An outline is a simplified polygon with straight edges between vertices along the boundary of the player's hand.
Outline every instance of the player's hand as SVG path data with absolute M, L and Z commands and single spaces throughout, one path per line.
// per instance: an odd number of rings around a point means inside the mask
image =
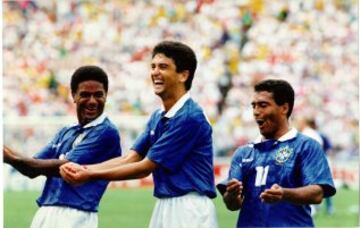
M 277 184 L 275 184 L 269 189 L 267 189 L 260 194 L 260 198 L 262 202 L 269 203 L 274 203 L 278 202 L 282 200 L 284 195 L 284 191 L 282 187 Z
M 85 168 L 85 167 L 75 163 L 70 162 L 65 164 L 60 167 L 60 174 L 65 181 L 73 185 L 79 185 L 84 183 L 90 180 L 90 175 L 89 170 Z
M 226 198 L 229 200 L 235 201 L 239 201 L 240 202 L 242 197 L 242 193 L 243 187 L 242 182 L 235 179 L 231 179 L 227 184 L 226 186 L 226 190 L 224 194 L 224 198 Z
M 5 144 L 3 147 L 3 159 L 4 163 L 8 163 L 9 164 L 14 161 L 15 161 L 17 157 L 15 153 L 8 147 Z
M 242 195 L 243 187 L 242 182 L 235 179 L 231 179 L 227 184 L 226 186 L 226 190 L 223 195 L 223 198 L 226 205 L 228 209 L 232 211 L 240 209 L 242 204 Z

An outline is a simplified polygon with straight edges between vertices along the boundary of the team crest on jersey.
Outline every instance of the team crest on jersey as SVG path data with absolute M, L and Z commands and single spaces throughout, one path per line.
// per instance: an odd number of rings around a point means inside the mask
M 276 152 L 275 159 L 277 164 L 281 165 L 288 160 L 292 153 L 293 153 L 293 149 L 291 148 L 288 147 L 290 146 L 284 146 L 286 147 L 282 147 Z

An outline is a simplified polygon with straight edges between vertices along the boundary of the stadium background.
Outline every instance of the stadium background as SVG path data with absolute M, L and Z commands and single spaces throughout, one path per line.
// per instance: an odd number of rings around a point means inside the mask
M 315 218 L 317 225 L 331 226 L 346 225 L 357 226 L 359 217 L 359 169 L 358 165 L 359 149 L 358 13 L 358 0 L 236 0 L 222 1 L 218 0 L 168 1 L 163 0 L 85 1 L 3 1 L 3 137 L 4 143 L 31 156 L 47 143 L 60 127 L 75 121 L 75 111 L 68 88 L 70 76 L 79 65 L 94 64 L 103 67 L 110 76 L 110 85 L 106 112 L 116 122 L 121 134 L 123 151 L 127 150 L 144 126 L 149 114 L 160 104 L 159 99 L 153 95 L 149 72 L 150 50 L 159 40 L 172 39 L 183 41 L 195 49 L 199 62 L 191 94 L 204 108 L 213 126 L 215 154 L 215 173 L 218 181 L 226 174 L 230 157 L 235 148 L 254 138 L 257 134 L 257 127 L 253 121 L 250 104 L 252 85 L 259 80 L 269 76 L 288 80 L 295 87 L 296 99 L 293 117 L 310 116 L 315 118 L 321 131 L 329 136 L 335 148 L 330 155 L 333 174 L 340 193 L 335 196 L 335 209 L 334 220 L 321 214 Z M 151 177 L 143 180 L 111 183 L 109 190 L 100 206 L 100 227 L 119 227 L 123 224 L 133 224 L 126 227 L 146 227 L 153 204 L 150 188 L 152 184 Z M 31 180 L 22 176 L 5 164 L 4 169 L 4 227 L 27 227 L 36 208 L 34 201 L 45 179 L 41 177 Z M 236 214 L 226 211 L 218 196 L 216 200 L 221 227 L 232 227 L 236 219 Z M 137 204 L 134 210 L 131 214 L 128 209 Z M 144 215 L 139 216 L 139 211 L 144 211 Z M 28 209 L 19 211 L 19 207 Z

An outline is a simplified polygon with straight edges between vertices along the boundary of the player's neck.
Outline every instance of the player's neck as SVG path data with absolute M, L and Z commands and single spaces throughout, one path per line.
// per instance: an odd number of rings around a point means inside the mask
M 167 112 L 175 105 L 175 104 L 186 92 L 187 91 L 184 91 L 177 93 L 172 96 L 168 96 L 160 98 L 162 99 L 162 101 L 163 105 L 166 113 Z
M 285 125 L 280 128 L 279 129 L 274 136 L 274 140 L 275 138 L 276 140 L 280 138 L 291 130 L 291 129 L 288 123 L 285 124 Z

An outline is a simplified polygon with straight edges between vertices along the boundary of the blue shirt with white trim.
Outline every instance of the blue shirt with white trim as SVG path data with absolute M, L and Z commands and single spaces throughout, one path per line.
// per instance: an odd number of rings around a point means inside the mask
M 146 129 L 137 139 L 132 148 L 134 150 L 141 155 L 158 164 L 158 166 L 153 172 L 154 186 L 155 184 L 154 196 L 160 198 L 181 196 L 191 192 L 195 192 L 212 198 L 216 197 L 214 182 L 213 163 L 212 129 L 204 114 L 202 109 L 186 93 L 166 114 L 160 110 L 155 111 L 148 122 Z
M 121 155 L 120 138 L 117 128 L 105 115 L 102 115 L 95 120 L 82 127 L 79 125 L 69 127 L 65 127 L 59 131 L 51 142 L 40 152 L 33 157 L 40 159 L 66 159 L 73 162 L 81 164 L 92 164 L 99 163 L 104 161 Z M 96 212 L 101 198 L 107 186 L 108 182 L 103 180 L 93 181 L 77 186 L 73 186 L 67 183 L 60 177 L 47 177 L 43 191 L 41 195 L 37 200 L 38 206 L 65 206 L 85 211 L 89 211 Z
M 237 149 L 233 157 L 230 168 L 228 179 L 235 178 L 242 181 L 244 187 L 243 192 L 244 199 L 236 227 L 252 226 L 253 227 L 287 227 L 294 226 L 301 227 L 314 226 L 310 212 L 310 205 L 297 205 L 289 202 L 283 201 L 273 204 L 261 202 L 259 195 L 266 189 L 270 188 L 274 184 L 278 184 L 285 188 L 294 188 L 316 184 L 321 186 L 324 191 L 324 197 L 328 197 L 334 195 L 336 191 L 327 161 L 320 145 L 314 140 L 293 129 L 278 140 L 269 140 L 262 142 L 252 143 Z

